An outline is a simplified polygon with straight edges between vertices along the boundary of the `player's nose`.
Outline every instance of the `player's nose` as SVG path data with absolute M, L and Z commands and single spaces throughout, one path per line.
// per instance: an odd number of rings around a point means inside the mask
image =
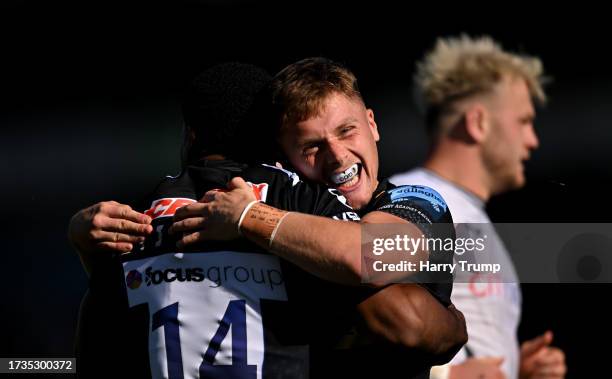
M 526 147 L 530 150 L 534 150 L 538 148 L 539 146 L 539 139 L 535 130 L 532 125 L 527 128 L 526 127 L 524 139 Z
M 327 142 L 326 147 L 326 164 L 334 166 L 342 166 L 348 159 L 348 150 L 344 147 L 342 143 L 338 141 L 331 140 Z

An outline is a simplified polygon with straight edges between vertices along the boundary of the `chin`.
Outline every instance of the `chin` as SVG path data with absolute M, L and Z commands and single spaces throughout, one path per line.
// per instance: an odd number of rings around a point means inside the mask
M 367 205 L 369 200 L 364 198 L 365 197 L 358 193 L 350 193 L 348 194 L 343 194 L 346 198 L 348 202 L 349 205 L 354 209 L 358 210 L 365 207 Z
M 493 189 L 492 194 L 499 195 L 510 191 L 517 190 L 525 186 L 525 180 L 524 176 L 520 175 L 508 175 L 504 177 L 499 177 L 496 182 L 498 185 Z
M 512 181 L 511 189 L 518 189 L 523 188 L 526 184 L 526 179 L 524 175 L 520 174 Z

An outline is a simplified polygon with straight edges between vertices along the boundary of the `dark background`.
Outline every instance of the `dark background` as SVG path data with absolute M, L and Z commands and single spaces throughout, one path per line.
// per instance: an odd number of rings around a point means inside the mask
M 611 28 L 602 11 L 574 5 L 541 12 L 517 3 L 470 9 L 436 4 L 406 7 L 377 1 L 367 5 L 311 2 L 282 3 L 170 1 L 154 2 L 43 2 L 11 0 L 0 7 L 0 126 L 1 198 L 5 206 L 1 225 L 3 246 L 0 357 L 70 357 L 80 299 L 87 287 L 87 279 L 65 236 L 69 217 L 77 210 L 100 200 L 132 202 L 150 190 L 162 175 L 178 173 L 181 118 L 177 104 L 182 86 L 199 71 L 221 61 L 236 60 L 258 64 L 273 72 L 298 59 L 319 54 L 344 62 L 357 73 L 367 104 L 374 109 L 381 134 L 381 177 L 418 165 L 426 153 L 425 137 L 412 100 L 411 81 L 415 60 L 431 47 L 436 37 L 462 33 L 491 35 L 507 48 L 540 56 L 553 82 L 549 88 L 550 104 L 540 111 L 536 122 L 541 146 L 528 164 L 529 184 L 525 189 L 493 200 L 489 208 L 493 221 L 609 222 L 612 145 L 612 60 L 607 53 Z M 524 308 L 521 338 L 532 337 L 550 327 L 556 332 L 556 343 L 567 352 L 569 378 L 587 378 L 608 369 L 606 342 L 612 337 L 604 304 L 612 287 L 607 284 L 558 284 L 554 285 L 524 285 Z

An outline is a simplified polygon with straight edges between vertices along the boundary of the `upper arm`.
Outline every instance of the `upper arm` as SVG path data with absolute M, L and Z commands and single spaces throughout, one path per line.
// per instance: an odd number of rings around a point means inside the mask
M 374 211 L 364 215 L 361 219 L 361 223 L 382 224 L 388 223 L 409 224 L 409 222 L 405 219 L 387 212 L 378 211 Z
M 404 225 L 395 228 L 403 234 L 407 234 L 412 238 L 430 238 L 446 240 L 455 238 L 455 230 L 449 208 L 440 194 L 431 188 L 423 186 L 402 186 L 390 189 L 378 195 L 371 208 L 372 212 L 363 217 L 363 221 L 367 223 L 398 223 L 409 224 L 411 229 Z M 447 271 L 421 271 L 409 277 L 411 282 L 420 284 L 431 292 L 441 303 L 446 305 L 450 304 L 450 298 L 452 290 L 452 274 Z M 427 255 L 421 255 L 430 262 L 438 264 L 446 264 L 453 263 L 453 251 L 439 250 L 440 244 L 433 244 L 432 251 L 426 251 Z

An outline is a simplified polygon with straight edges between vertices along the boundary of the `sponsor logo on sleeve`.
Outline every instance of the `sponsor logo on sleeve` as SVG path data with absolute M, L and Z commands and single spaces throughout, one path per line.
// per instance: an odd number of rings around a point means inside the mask
M 428 201 L 437 212 L 446 212 L 447 206 L 441 195 L 431 188 L 424 186 L 416 186 L 406 185 L 393 189 L 389 191 L 390 197 L 393 203 L 404 201 L 408 201 L 412 198 L 422 199 Z

